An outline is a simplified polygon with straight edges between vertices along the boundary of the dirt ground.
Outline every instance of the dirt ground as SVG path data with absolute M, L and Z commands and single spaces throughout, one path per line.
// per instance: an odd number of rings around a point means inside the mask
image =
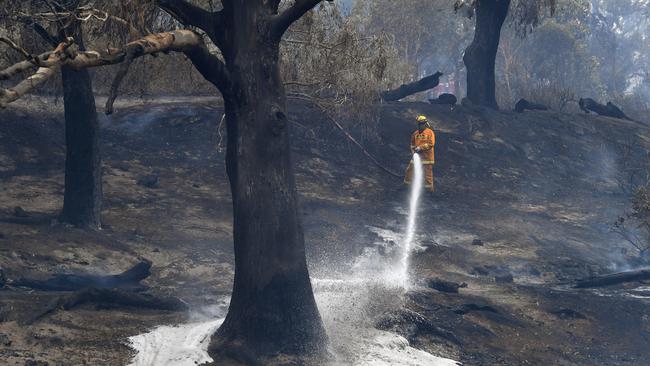
M 393 103 L 382 106 L 377 129 L 378 141 L 367 146 L 387 168 L 401 173 L 409 159 L 408 145 L 413 116 L 423 113 L 433 119 L 437 137 L 436 194 L 426 196 L 422 205 L 418 242 L 422 247 L 414 257 L 413 276 L 422 286 L 408 294 L 408 308 L 425 319 L 406 317 L 388 324 L 417 347 L 473 365 L 647 365 L 650 360 L 650 301 L 641 284 L 597 290 L 574 290 L 568 284 L 585 276 L 639 267 L 632 250 L 608 229 L 629 202 L 622 183 L 629 160 L 643 161 L 650 145 L 650 129 L 637 123 L 590 116 L 543 112 L 520 114 L 413 103 Z M 122 106 L 114 116 L 101 118 L 104 167 L 103 229 L 89 232 L 58 223 L 57 214 L 62 204 L 64 151 L 62 112 L 49 106 L 38 112 L 23 105 L 0 112 L 0 267 L 7 278 L 30 277 L 43 278 L 55 273 L 119 274 L 143 257 L 153 262 L 152 275 L 143 282 L 156 294 L 176 296 L 188 303 L 193 311 L 184 313 L 122 308 L 108 309 L 89 305 L 54 312 L 32 323 L 30 318 L 62 294 L 9 288 L 0 291 L 0 363 L 23 366 L 31 359 L 54 365 L 126 365 L 132 354 L 125 340 L 156 325 L 179 322 L 229 293 L 233 275 L 231 205 L 219 125 L 223 112 L 209 101 Z M 406 196 L 400 180 L 381 171 L 314 109 L 293 103 L 291 110 L 294 157 L 310 266 L 313 276 L 341 266 L 379 240 L 368 226 L 401 230 L 394 213 L 405 206 Z M 431 277 L 468 284 L 457 293 L 444 293 L 425 286 Z M 141 178 L 155 176 L 159 182 L 151 188 L 137 183 Z M 14 215 L 17 206 L 25 210 L 27 218 Z M 353 134 L 359 129 L 349 122 Z

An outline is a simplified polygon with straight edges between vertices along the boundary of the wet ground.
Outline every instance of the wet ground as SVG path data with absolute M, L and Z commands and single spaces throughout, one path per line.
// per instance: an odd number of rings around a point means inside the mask
M 639 265 L 630 249 L 608 229 L 628 203 L 622 185 L 627 160 L 641 161 L 650 141 L 650 130 L 637 124 L 605 118 L 544 112 L 521 115 L 404 103 L 384 105 L 378 126 L 379 142 L 367 146 L 387 168 L 401 172 L 407 162 L 411 117 L 422 112 L 432 118 L 438 135 L 436 175 L 438 191 L 422 201 L 417 241 L 420 247 L 413 259 L 412 276 L 419 285 L 406 295 L 405 309 L 389 314 L 373 314 L 377 327 L 401 334 L 414 347 L 470 365 L 645 365 L 650 358 L 650 311 L 646 283 L 598 290 L 574 290 L 565 284 L 577 279 Z M 27 360 L 45 360 L 51 365 L 126 365 L 133 356 L 126 339 L 159 325 L 191 321 L 198 311 L 229 294 L 233 271 L 230 204 L 219 125 L 222 110 L 203 100 L 200 104 L 164 104 L 124 107 L 111 118 L 102 117 L 102 150 L 104 158 L 104 223 L 102 231 L 81 231 L 55 221 L 63 198 L 63 126 L 61 113 L 11 109 L 0 112 L 0 267 L 8 278 L 66 272 L 119 273 L 143 257 L 153 261 L 152 276 L 145 281 L 155 293 L 179 296 L 195 310 L 187 314 L 133 309 L 98 309 L 92 305 L 53 313 L 30 325 L 25 322 L 58 295 L 18 289 L 0 290 L 0 358 L 9 365 L 24 365 Z M 407 200 L 399 180 L 380 171 L 314 110 L 303 105 L 292 106 L 294 154 L 310 266 L 313 278 L 331 278 L 348 272 L 365 259 L 388 253 L 403 230 Z M 468 284 L 457 293 L 445 293 L 427 287 L 429 278 Z M 138 184 L 141 178 L 155 176 L 159 182 L 151 188 Z M 29 217 L 15 217 L 14 207 L 21 206 Z

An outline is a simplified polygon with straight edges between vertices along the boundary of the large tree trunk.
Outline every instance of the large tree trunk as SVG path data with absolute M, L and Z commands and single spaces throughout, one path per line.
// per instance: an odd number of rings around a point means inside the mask
M 61 219 L 74 225 L 84 227 L 88 226 L 99 227 L 102 195 L 101 166 L 99 143 L 99 128 L 95 103 L 90 75 L 87 69 L 74 70 L 64 65 L 61 70 L 62 74 L 65 115 L 66 157 L 65 166 L 65 179 L 64 202 Z M 67 34 L 72 36 L 83 50 L 82 32 L 79 23 L 69 26 Z
M 482 0 L 477 2 L 476 9 L 476 24 L 474 38 L 472 42 L 465 52 L 463 59 L 467 70 L 467 98 L 474 104 L 497 109 L 495 87 L 495 62 L 499 44 L 501 29 L 508 13 L 511 0 Z
M 291 163 L 285 91 L 279 73 L 279 46 L 282 35 L 290 25 L 323 0 L 298 0 L 279 13 L 279 1 L 257 0 L 222 1 L 223 9 L 217 12 L 209 12 L 186 1 L 158 0 L 157 4 L 185 25 L 202 29 L 221 50 L 224 60 L 210 52 L 198 34 L 192 31 L 175 31 L 152 35 L 128 44 L 116 53 L 99 57 L 95 52 L 79 52 L 73 60 L 61 56 L 69 44 L 61 43 L 53 54 L 47 54 L 52 66 L 39 68 L 38 72 L 11 89 L 0 89 L 0 107 L 12 102 L 34 88 L 32 81 L 42 82 L 52 75 L 55 68 L 63 65 L 84 68 L 122 62 L 128 59 L 131 46 L 140 49 L 130 55 L 134 57 L 166 51 L 184 52 L 206 79 L 221 91 L 225 104 L 228 139 L 226 162 L 233 200 L 235 261 L 235 276 L 229 312 L 222 326 L 212 339 L 209 351 L 212 355 L 239 356 L 247 363 L 280 353 L 318 357 L 325 354 L 327 339 L 312 290 L 305 254 L 304 239 L 298 208 L 296 187 Z M 13 75 L 19 71 L 33 68 L 32 63 L 15 65 L 3 74 Z M 86 153 L 95 159 L 86 163 L 99 162 L 95 144 L 87 146 Z M 92 139 L 78 139 L 83 133 L 69 134 L 71 141 L 96 141 L 96 134 L 92 134 Z M 83 109 L 96 126 L 89 109 Z M 100 178 L 96 169 L 94 176 L 85 178 Z
M 302 224 L 298 212 L 297 194 L 290 154 L 285 92 L 279 71 L 279 40 L 273 40 L 256 21 L 265 9 L 261 2 L 249 2 L 234 8 L 233 40 L 231 52 L 225 52 L 226 64 L 231 76 L 232 94 L 224 93 L 228 139 L 226 163 L 232 193 L 234 213 L 235 277 L 229 312 L 224 322 L 213 339 L 211 353 L 216 354 L 226 352 L 260 356 L 277 353 L 300 354 L 322 353 L 326 345 L 326 336 L 313 294 L 306 261 Z

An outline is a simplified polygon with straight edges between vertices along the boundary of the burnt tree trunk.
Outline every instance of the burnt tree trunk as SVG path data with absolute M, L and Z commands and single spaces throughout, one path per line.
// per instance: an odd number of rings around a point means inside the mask
M 227 157 L 227 170 L 231 187 L 234 211 L 235 277 L 229 312 L 215 339 L 227 348 L 236 342 L 244 342 L 248 349 L 262 354 L 275 352 L 298 353 L 311 353 L 324 346 L 325 334 L 312 291 L 306 260 L 302 225 L 299 216 L 295 181 L 291 162 L 285 92 L 279 73 L 279 42 L 260 31 L 257 21 L 263 14 L 264 6 L 248 4 L 233 9 L 236 19 L 244 20 L 233 23 L 234 49 L 227 57 L 227 67 L 232 78 L 233 95 L 225 96 L 226 119 L 228 136 Z
M 101 162 L 99 144 L 99 128 L 95 103 L 90 75 L 87 69 L 74 70 L 65 66 L 61 69 L 62 75 L 65 118 L 65 131 L 66 149 L 64 203 L 60 217 L 62 221 L 81 227 L 99 227 L 102 195 L 101 168 Z M 65 34 L 73 37 L 81 49 L 83 49 L 83 39 L 80 25 L 77 21 L 67 28 Z
M 501 29 L 508 13 L 511 0 L 483 0 L 476 3 L 476 26 L 473 40 L 466 50 L 463 58 L 467 71 L 467 98 L 474 104 L 497 109 L 495 77 L 495 63 L 499 44 Z
M 636 270 L 638 271 L 633 271 L 609 274 L 605 275 L 595 276 L 577 281 L 574 287 L 577 288 L 587 288 L 611 286 L 624 283 L 650 280 L 650 270 Z
M 319 356 L 325 352 L 327 339 L 313 293 L 306 260 L 303 230 L 298 209 L 296 185 L 291 161 L 285 91 L 279 70 L 279 46 L 282 35 L 291 24 L 322 0 L 298 0 L 280 14 L 278 1 L 252 0 L 232 0 L 223 2 L 223 9 L 217 12 L 209 12 L 185 2 L 159 0 L 159 5 L 183 23 L 203 29 L 223 53 L 223 62 L 204 49 L 187 50 L 186 54 L 201 73 L 221 91 L 224 99 L 227 130 L 227 145 L 226 166 L 232 194 L 234 223 L 235 276 L 229 310 L 223 324 L 213 337 L 209 350 L 216 358 L 237 356 L 247 363 L 278 354 Z
M 222 10 L 210 12 L 185 1 L 171 0 L 158 0 L 158 5 L 183 24 L 202 29 L 222 52 L 223 60 L 210 53 L 206 46 L 184 50 L 199 72 L 220 90 L 224 100 L 227 130 L 227 146 L 226 165 L 232 196 L 235 263 L 235 275 L 228 315 L 210 343 L 209 353 L 214 356 L 237 357 L 248 365 L 278 354 L 303 355 L 313 357 L 322 356 L 326 351 L 327 338 L 312 290 L 306 259 L 303 230 L 298 209 L 296 186 L 291 162 L 285 92 L 279 69 L 279 47 L 282 36 L 288 27 L 322 0 L 296 0 L 280 13 L 278 0 L 224 0 Z

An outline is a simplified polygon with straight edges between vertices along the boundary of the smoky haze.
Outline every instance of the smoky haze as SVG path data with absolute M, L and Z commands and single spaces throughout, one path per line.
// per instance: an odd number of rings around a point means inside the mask
M 505 109 L 512 109 L 519 99 L 524 98 L 558 110 L 576 112 L 579 98 L 591 98 L 603 104 L 611 101 L 637 120 L 650 111 L 650 0 L 556 0 L 552 11 L 547 7 L 531 10 L 538 5 L 526 0 L 514 0 L 503 28 L 496 59 L 496 96 L 498 104 Z M 441 93 L 454 93 L 460 100 L 467 95 L 467 73 L 463 58 L 466 49 L 473 39 L 475 23 L 473 10 L 466 6 L 454 11 L 454 6 L 448 0 L 408 0 L 397 2 L 386 0 L 346 0 L 320 5 L 307 20 L 300 21 L 291 28 L 283 43 L 283 73 L 290 91 L 312 95 L 326 87 L 336 87 L 349 94 L 374 93 L 442 71 L 441 85 L 432 91 L 409 97 L 416 100 L 425 100 Z M 144 59 L 135 61 L 132 74 L 122 85 L 121 92 L 139 97 L 164 94 L 209 94 L 213 90 L 182 56 L 170 55 L 164 63 Z M 30 52 L 41 53 L 50 47 L 33 32 L 28 32 L 13 24 L 8 13 L 14 8 L 9 7 L 0 15 L 0 34 L 15 40 Z M 86 45 L 98 48 L 115 45 L 115 41 L 106 37 L 106 25 L 87 23 Z M 118 67 L 104 67 L 92 71 L 93 87 L 98 94 L 105 94 Z M 374 60 L 369 70 L 375 75 L 365 75 L 356 69 L 350 72 L 363 82 L 344 77 L 331 79 L 334 70 L 352 69 L 361 58 Z M 0 60 L 0 66 L 6 66 L 21 58 L 17 53 L 5 49 Z M 334 46 L 340 57 L 324 63 L 317 59 Z M 58 82 L 50 82 L 39 92 L 60 95 Z M 169 24 L 168 15 L 161 12 L 154 16 L 158 25 Z M 172 76 L 179 73 L 186 75 L 181 81 Z M 108 3 L 101 10 L 114 11 Z M 309 37 L 303 37 L 305 29 L 313 34 Z

